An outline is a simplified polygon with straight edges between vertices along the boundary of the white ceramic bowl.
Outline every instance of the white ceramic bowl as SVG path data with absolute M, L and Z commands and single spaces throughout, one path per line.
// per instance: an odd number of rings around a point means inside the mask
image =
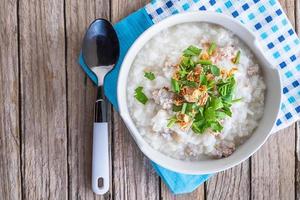
M 122 64 L 118 80 L 118 89 L 117 89 L 120 114 L 129 130 L 136 143 L 144 154 L 156 163 L 168 169 L 179 172 L 189 174 L 206 174 L 221 171 L 232 167 L 242 162 L 256 152 L 269 136 L 276 119 L 280 107 L 281 97 L 281 88 L 280 75 L 273 65 L 269 63 L 265 56 L 263 51 L 253 33 L 235 19 L 222 14 L 206 11 L 201 12 L 189 12 L 172 16 L 154 25 L 147 30 L 136 40 L 127 53 Z M 247 44 L 255 55 L 262 69 L 263 76 L 267 87 L 265 98 L 264 114 L 253 134 L 245 143 L 238 147 L 234 153 L 227 158 L 217 159 L 212 159 L 197 161 L 185 161 L 172 158 L 154 149 L 143 139 L 130 116 L 127 104 L 127 79 L 130 68 L 137 54 L 148 41 L 155 35 L 164 29 L 179 24 L 188 22 L 205 22 L 219 25 L 231 31 Z

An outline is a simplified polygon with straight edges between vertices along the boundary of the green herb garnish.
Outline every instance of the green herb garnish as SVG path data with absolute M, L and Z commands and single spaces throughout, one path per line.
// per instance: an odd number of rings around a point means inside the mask
M 241 101 L 243 99 L 241 98 L 237 98 L 239 99 L 234 99 L 233 98 L 232 103 L 236 103 Z
M 205 119 L 203 118 L 197 121 L 193 122 L 192 126 L 192 130 L 196 133 L 199 133 L 200 134 L 204 132 L 206 128 L 207 128 Z
M 178 112 L 181 111 L 182 107 L 183 106 L 178 106 L 174 104 L 173 105 L 172 109 L 174 112 Z
M 200 85 L 207 85 L 207 79 L 205 74 L 201 74 L 199 78 L 200 78 Z
M 223 111 L 216 111 L 216 115 L 217 119 L 223 119 L 227 117 L 227 114 Z
M 184 80 L 180 81 L 181 84 L 185 86 L 193 87 L 194 88 L 198 86 L 199 85 L 195 82 L 186 80 Z
M 170 128 L 176 123 L 177 119 L 174 115 L 173 117 L 168 120 L 168 122 L 167 127 Z
M 137 87 L 135 90 L 134 96 L 140 103 L 145 104 L 146 104 L 148 100 L 147 96 L 143 93 L 143 87 L 139 86 L 141 87 Z
M 186 56 L 198 56 L 201 52 L 202 50 L 192 45 L 190 46 L 186 49 L 183 51 L 183 55 Z
M 220 121 L 232 115 L 231 108 L 232 104 L 242 100 L 240 99 L 233 99 L 236 82 L 233 74 L 226 77 L 221 76 L 221 71 L 219 67 L 213 64 L 211 60 L 200 60 L 196 56 L 200 54 L 201 50 L 193 46 L 189 46 L 183 53 L 180 65 L 177 71 L 178 76 L 178 80 L 172 79 L 171 81 L 172 91 L 176 93 L 184 99 L 184 102 L 179 106 L 173 105 L 173 112 L 180 113 L 181 115 L 174 115 L 172 119 L 169 123 L 170 124 L 181 122 L 180 124 L 186 125 L 186 123 L 191 123 L 189 127 L 197 134 L 200 134 L 209 129 L 214 132 L 219 132 L 223 130 L 223 127 Z M 208 54 L 211 56 L 216 49 L 216 44 L 212 42 L 208 50 Z M 182 121 L 182 115 L 187 115 L 188 115 L 191 121 L 189 122 Z M 206 101 L 202 95 L 206 92 L 208 95 Z M 186 88 L 189 93 L 185 93 L 185 90 L 181 90 L 181 88 Z M 199 87 L 205 88 L 204 91 L 200 91 Z M 198 105 L 201 101 L 205 103 L 204 105 Z M 199 69 L 195 68 L 197 64 L 200 64 Z M 177 116 L 181 116 L 181 118 L 177 118 Z M 192 96 L 194 95 L 200 95 L 198 96 Z
M 185 114 L 187 106 L 187 103 L 184 103 L 181 110 L 181 114 Z
M 171 80 L 171 84 L 172 90 L 173 92 L 178 93 L 180 92 L 180 87 L 178 81 L 172 78 Z
M 199 62 L 198 63 L 202 65 L 211 65 L 212 63 L 212 61 L 208 60 L 199 60 Z
M 204 116 L 206 121 L 215 121 L 216 119 L 215 109 L 212 107 L 207 107 L 204 111 Z
M 153 72 L 144 72 L 144 77 L 145 77 L 150 80 L 154 80 L 155 78 L 155 76 Z
M 241 51 L 239 50 L 236 55 L 234 59 L 233 57 L 233 63 L 235 64 L 239 64 L 241 53 Z
M 192 45 L 183 51 L 180 62 L 171 80 L 171 91 L 175 93 L 178 98 L 176 102 L 173 102 L 172 110 L 175 114 L 168 120 L 167 127 L 170 128 L 176 123 L 182 127 L 180 128 L 191 128 L 195 134 L 201 134 L 208 130 L 215 132 L 223 131 L 222 120 L 232 116 L 231 106 L 235 103 L 241 101 L 241 99 L 234 99 L 234 94 L 236 85 L 236 81 L 232 73 L 221 74 L 221 69 L 210 60 L 199 59 L 202 50 Z M 143 93 L 143 87 L 138 87 L 135 91 L 135 98 L 143 104 L 146 104 L 148 100 L 147 96 Z M 211 56 L 217 49 L 216 43 L 212 42 L 207 52 Z M 150 80 L 155 80 L 155 75 L 151 72 L 145 72 L 143 76 Z M 238 63 L 240 58 L 240 51 L 238 51 L 236 56 L 233 60 L 234 63 Z
M 220 132 L 223 128 L 223 126 L 217 121 L 213 121 L 215 122 L 211 122 L 209 125 L 214 132 Z
M 223 107 L 222 99 L 219 97 L 220 98 L 216 97 L 211 97 L 210 103 L 209 106 L 213 108 L 215 110 L 217 110 Z
M 208 54 L 211 55 L 212 55 L 216 48 L 217 47 L 215 42 L 212 42 L 208 50 Z
M 223 107 L 222 109 L 225 114 L 230 117 L 232 116 L 232 113 L 230 108 L 228 107 Z
M 219 76 L 220 74 L 220 69 L 215 65 L 211 65 L 210 67 L 211 73 L 215 76 Z
M 184 67 L 188 67 L 190 64 L 190 58 L 185 56 L 182 56 L 181 62 L 181 66 Z

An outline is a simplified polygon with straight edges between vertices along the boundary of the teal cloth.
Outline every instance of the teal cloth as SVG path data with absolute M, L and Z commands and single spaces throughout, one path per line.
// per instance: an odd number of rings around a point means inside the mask
M 120 57 L 117 64 L 111 72 L 106 75 L 104 82 L 104 86 L 105 94 L 110 102 L 112 103 L 115 110 L 118 110 L 117 95 L 117 81 L 120 68 L 123 60 L 126 53 L 130 47 L 140 34 L 141 34 L 148 28 L 154 24 L 152 22 L 144 8 L 143 8 L 133 13 L 116 24 L 114 27 L 117 33 L 120 43 Z M 188 175 L 175 172 L 162 167 L 157 164 L 152 162 L 153 167 L 165 183 L 174 194 L 179 194 L 188 193 L 193 191 L 200 185 L 208 179 L 212 175 Z M 94 83 L 97 84 L 98 81 L 96 76 L 86 65 L 83 60 L 81 53 L 80 52 L 79 63 L 83 69 Z

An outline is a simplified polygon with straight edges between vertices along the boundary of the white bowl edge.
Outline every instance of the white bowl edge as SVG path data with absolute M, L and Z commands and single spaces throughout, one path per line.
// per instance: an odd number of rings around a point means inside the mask
M 213 173 L 227 169 L 240 163 L 252 155 L 267 139 L 275 121 L 280 108 L 281 92 L 281 84 L 279 72 L 269 63 L 264 55 L 262 49 L 255 38 L 254 34 L 249 30 L 244 27 L 241 23 L 236 20 L 225 15 L 207 11 L 201 12 L 189 12 L 172 16 L 154 25 L 144 32 L 134 43 L 128 51 L 123 61 L 120 71 L 117 90 L 119 110 L 121 116 L 137 144 L 144 154 L 156 163 L 166 168 L 179 172 L 189 174 L 204 174 Z M 269 116 L 267 118 L 265 115 L 260 123 L 266 123 L 263 132 L 259 132 L 262 128 L 255 130 L 254 132 L 260 135 L 259 142 L 253 141 L 254 134 L 230 156 L 226 158 L 216 160 L 194 161 L 189 161 L 177 160 L 163 154 L 152 148 L 149 144 L 145 142 L 135 126 L 129 114 L 126 95 L 127 77 L 132 63 L 136 55 L 144 45 L 149 40 L 160 31 L 174 25 L 188 22 L 206 22 L 220 25 L 231 31 L 247 44 L 247 45 L 256 55 L 262 64 L 260 63 L 264 71 L 270 73 L 269 78 L 273 78 L 276 84 L 268 85 L 267 92 L 271 92 L 274 98 L 268 100 L 272 101 L 269 106 L 267 105 Z M 246 145 L 254 147 L 250 149 L 245 149 Z

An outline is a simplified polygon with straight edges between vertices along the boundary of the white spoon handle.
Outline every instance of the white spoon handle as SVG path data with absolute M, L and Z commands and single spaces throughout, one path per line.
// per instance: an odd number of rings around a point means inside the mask
M 104 122 L 96 122 L 94 123 L 93 136 L 93 143 L 92 174 L 92 188 L 94 193 L 101 195 L 106 193 L 109 189 L 109 159 L 108 138 L 108 123 Z

